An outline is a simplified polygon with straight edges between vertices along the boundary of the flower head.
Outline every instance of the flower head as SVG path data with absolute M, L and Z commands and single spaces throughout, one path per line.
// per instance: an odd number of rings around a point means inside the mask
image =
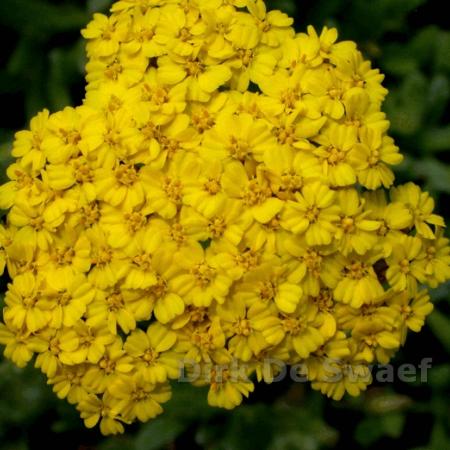
M 102 434 L 123 433 L 124 425 L 157 417 L 171 396 L 170 383 L 184 370 L 196 385 L 209 385 L 208 404 L 231 410 L 254 391 L 253 377 L 271 384 L 286 364 L 300 367 L 314 388 L 338 401 L 346 393 L 357 396 L 371 383 L 370 363 L 387 363 L 406 338 L 408 329 L 418 333 L 433 307 L 427 291 L 450 279 L 450 251 L 442 217 L 434 213 L 434 199 L 412 182 L 395 188 L 392 167 L 404 158 L 388 133 L 389 123 L 380 108 L 387 91 L 381 84 L 384 77 L 365 60 L 352 41 L 337 42 L 337 29 L 324 27 L 320 34 L 310 25 L 305 33 L 295 33 L 292 19 L 280 11 L 268 11 L 263 0 L 118 0 L 109 15 L 97 14 L 81 33 L 87 41 L 86 94 L 83 105 L 52 113 L 44 109 L 32 119 L 29 129 L 17 133 L 11 154 L 15 159 L 7 171 L 9 181 L 0 187 L 0 208 L 7 212 L 0 226 L 0 274 L 6 269 L 10 277 L 0 331 L 5 356 L 21 368 L 33 359 L 58 397 L 75 404 L 87 428 L 99 425 Z

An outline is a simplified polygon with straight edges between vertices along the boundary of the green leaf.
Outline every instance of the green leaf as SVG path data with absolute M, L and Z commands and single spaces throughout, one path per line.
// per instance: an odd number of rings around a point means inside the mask
M 409 47 L 409 52 L 418 62 L 423 67 L 429 67 L 432 65 L 435 53 L 436 43 L 441 32 L 436 26 L 428 26 L 419 30 L 410 42 Z
M 162 448 L 176 439 L 177 436 L 185 429 L 185 425 L 171 417 L 165 416 L 163 415 L 144 425 L 136 436 L 135 445 L 135 450 L 157 450 Z
M 7 141 L 0 144 L 0 183 L 3 183 L 7 181 L 6 171 L 8 166 L 12 163 L 13 159 L 11 155 L 11 148 L 12 144 L 11 141 Z
M 428 318 L 428 323 L 434 334 L 442 344 L 448 353 L 450 353 L 450 319 L 447 317 L 436 308 Z
M 377 441 L 383 434 L 382 430 L 379 423 L 379 419 L 376 417 L 368 417 L 360 421 L 357 425 L 354 433 L 354 437 L 358 443 L 364 446 L 368 446 Z
M 405 422 L 405 418 L 402 414 L 396 413 L 392 413 L 379 416 L 370 417 L 366 418 L 359 422 L 355 430 L 355 438 L 362 446 L 368 446 L 374 443 L 382 437 L 385 436 L 396 438 L 401 435 Z
M 428 94 L 426 98 L 427 102 L 427 124 L 439 123 L 439 121 L 444 114 L 450 97 L 450 83 L 448 77 L 441 74 L 436 74 L 431 79 L 428 90 Z M 447 149 L 450 143 L 447 139 Z
M 401 436 L 402 432 L 405 422 L 405 416 L 402 414 L 388 414 L 381 417 L 381 425 L 383 429 L 385 435 L 393 438 L 397 438 Z
M 434 425 L 431 436 L 430 445 L 430 450 L 438 450 L 447 449 L 449 445 L 450 440 L 450 436 L 446 432 L 445 428 L 443 424 L 437 421 Z
M 430 128 L 426 130 L 423 134 L 421 138 L 421 147 L 423 151 L 431 153 L 437 152 L 441 152 L 450 150 L 450 124 L 449 126 L 438 128 Z
M 406 76 L 412 72 L 418 70 L 418 60 L 409 52 L 405 52 L 404 44 L 394 43 L 393 44 L 386 46 L 383 56 L 380 62 L 383 71 L 396 76 L 402 77 Z
M 297 5 L 296 3 L 289 0 L 270 0 L 266 2 L 269 10 L 277 9 L 282 11 L 291 16 L 292 16 L 296 13 Z
M 429 376 L 429 381 L 432 387 L 439 389 L 443 389 L 450 386 L 450 364 L 440 364 L 439 366 L 434 366 L 430 369 Z
M 53 33 L 80 29 L 86 24 L 88 17 L 84 11 L 74 6 L 68 5 L 57 6 L 40 0 L 1 0 L 0 5 L 0 23 L 7 27 L 15 29 L 19 33 L 46 39 Z
M 438 37 L 436 44 L 436 70 L 444 71 L 445 72 L 450 73 L 450 32 L 441 32 Z
M 401 411 L 407 408 L 412 404 L 412 400 L 407 396 L 389 392 L 382 391 L 367 398 L 365 405 L 366 410 L 371 413 L 379 415 L 383 415 L 394 412 Z
M 173 394 L 172 398 L 166 406 L 166 414 L 170 415 L 181 421 L 189 421 L 207 419 L 216 414 L 219 410 L 209 407 L 207 403 L 207 388 L 199 387 L 195 387 L 188 383 L 183 383 L 174 383 L 172 389 Z
M 49 89 L 49 97 L 50 103 L 49 107 L 54 111 L 62 109 L 66 106 L 70 105 L 71 101 L 69 87 L 67 83 L 67 77 L 65 71 L 65 64 L 66 60 L 64 52 L 60 49 L 56 49 L 50 53 L 50 66 L 49 81 L 48 85 Z
M 392 130 L 402 135 L 410 136 L 414 134 L 420 129 L 425 111 L 426 99 L 426 93 L 428 89 L 427 80 L 421 73 L 416 71 L 408 75 L 404 80 L 399 89 L 390 93 L 385 102 L 385 110 L 391 123 Z
M 433 158 L 427 158 L 414 161 L 412 169 L 415 177 L 421 179 L 425 180 L 426 184 L 425 188 L 429 191 L 450 193 L 450 170 L 449 166 Z
M 110 7 L 112 2 L 110 1 L 112 0 L 88 0 L 87 3 L 87 9 L 89 13 L 96 13 L 101 12 L 106 13 Z
M 131 435 L 124 435 L 120 436 L 116 436 L 105 440 L 98 446 L 98 450 L 136 450 L 135 444 L 134 435 L 130 436 Z
M 450 303 L 450 282 L 447 282 L 443 284 L 434 289 L 430 289 L 430 295 L 433 302 L 434 303 L 436 303 L 442 301 L 446 301 Z

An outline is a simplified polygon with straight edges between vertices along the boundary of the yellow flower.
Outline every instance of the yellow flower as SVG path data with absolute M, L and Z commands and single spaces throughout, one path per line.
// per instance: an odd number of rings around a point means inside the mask
M 375 245 L 378 239 L 377 232 L 381 224 L 377 221 L 365 218 L 370 214 L 366 211 L 363 211 L 363 206 L 362 201 L 355 189 L 349 189 L 341 190 L 336 193 L 340 208 L 340 221 L 337 227 L 336 238 L 338 242 L 339 249 L 343 255 L 348 255 L 353 249 L 358 255 L 363 255 Z
M 45 109 L 38 113 L 30 122 L 30 130 L 23 130 L 16 133 L 12 151 L 11 152 L 12 156 L 16 158 L 21 158 L 21 166 L 24 168 L 31 168 L 31 173 L 36 174 L 45 166 L 46 158 L 42 149 L 42 143 L 49 133 L 48 127 L 49 111 Z
M 104 355 L 97 365 L 94 365 L 89 368 L 83 378 L 83 383 L 93 392 L 100 394 L 106 392 L 107 388 L 117 377 L 130 372 L 134 369 L 132 358 L 126 354 L 121 337 L 117 336 L 111 344 L 107 345 Z
M 162 234 L 157 226 L 150 226 L 138 231 L 130 245 L 123 251 L 129 259 L 129 270 L 123 283 L 123 287 L 127 289 L 147 289 L 157 283 L 157 276 L 152 259 L 153 255 L 157 250 L 162 240 Z
M 288 267 L 282 264 L 278 261 L 272 259 L 247 274 L 243 277 L 242 284 L 236 286 L 236 298 L 241 301 L 245 301 L 250 306 L 261 301 L 267 305 L 275 304 L 279 311 L 286 313 L 293 313 L 303 296 L 303 292 L 301 287 L 289 281 L 289 274 Z
M 352 87 L 345 92 L 343 99 L 345 110 L 345 125 L 358 128 L 359 132 L 370 135 L 375 131 L 375 136 L 378 134 L 385 134 L 389 127 L 389 122 L 386 118 L 386 114 L 372 107 L 370 97 L 366 89 L 359 87 Z M 394 150 L 394 154 L 389 157 L 399 158 L 401 157 L 391 145 L 389 150 Z M 360 84 L 365 84 L 362 81 L 352 80 L 353 83 Z
M 113 169 L 96 169 L 94 177 L 94 184 L 98 198 L 113 206 L 118 206 L 123 207 L 126 211 L 143 204 L 145 197 L 145 191 L 143 185 L 142 176 L 139 170 L 133 164 L 117 164 Z
M 225 347 L 226 338 L 217 316 L 211 320 L 208 318 L 204 320 L 192 320 L 199 318 L 195 316 L 201 317 L 201 310 L 198 309 L 190 311 L 194 313 L 190 318 L 190 321 L 177 332 L 179 343 L 179 350 L 183 352 L 184 356 L 184 360 L 179 361 L 184 362 L 189 373 L 189 364 L 193 363 L 209 363 L 214 362 L 220 364 L 228 363 L 231 359 L 231 355 Z M 188 308 L 193 308 L 189 305 Z
M 238 301 L 234 301 L 217 307 L 217 314 L 219 315 L 223 329 L 229 339 L 227 347 L 232 354 L 237 358 L 245 362 L 250 361 L 253 356 L 258 356 L 261 351 L 265 349 L 268 345 L 261 332 L 255 329 L 255 324 L 259 315 L 267 309 L 265 303 L 254 303 L 251 308 L 246 308 L 246 305 Z
M 430 225 L 445 227 L 445 224 L 442 217 L 432 213 L 434 208 L 434 201 L 427 192 L 422 192 L 419 187 L 413 183 L 409 182 L 407 184 L 392 188 L 390 192 L 392 201 L 403 203 L 410 211 L 414 219 L 414 225 L 418 234 L 419 234 L 427 239 L 434 239 L 435 237 Z
M 89 40 L 87 47 L 88 56 L 95 57 L 107 57 L 117 53 L 121 42 L 125 41 L 128 31 L 130 19 L 124 15 L 118 16 L 112 16 L 108 17 L 102 14 L 96 13 L 93 20 L 88 25 L 81 33 L 84 38 Z
M 196 177 L 185 181 L 184 190 L 185 195 L 183 200 L 184 204 L 191 206 L 201 214 L 207 217 L 209 217 L 222 211 L 224 202 L 228 199 L 221 184 L 221 179 L 223 172 L 223 166 L 221 162 L 217 161 L 211 161 L 199 160 L 200 167 Z
M 352 396 L 358 396 L 362 391 L 366 390 L 368 385 L 372 382 L 372 377 L 368 366 L 359 362 L 353 362 L 351 354 L 345 358 L 335 360 L 330 358 L 326 360 L 326 365 L 325 370 L 321 377 L 311 383 L 312 389 L 319 390 L 326 396 L 335 400 L 341 400 L 345 393 L 347 393 Z
M 92 302 L 96 294 L 96 290 L 93 287 L 87 280 L 85 275 L 79 273 L 75 274 L 71 273 L 64 277 L 60 276 L 46 277 L 47 286 L 43 300 L 51 312 L 51 318 L 49 324 L 52 328 L 58 329 L 63 326 L 72 327 L 85 314 L 87 306 Z
M 249 31 L 248 26 L 244 26 L 237 34 L 242 35 L 239 39 L 243 39 L 243 43 L 235 44 L 238 48 L 234 56 L 227 61 L 227 65 L 233 70 L 230 82 L 232 88 L 242 93 L 247 90 L 251 82 L 258 84 L 266 77 L 272 75 L 277 63 L 276 52 L 268 47 L 247 48 L 247 41 L 252 39 L 246 35 Z
M 248 378 L 239 371 L 230 366 L 224 365 L 226 366 L 215 366 L 209 371 L 208 376 L 210 380 L 210 388 L 208 392 L 208 405 L 220 407 L 227 409 L 232 409 L 241 404 L 243 397 L 248 397 L 250 392 L 253 392 L 254 388 L 253 384 Z
M 318 296 L 321 286 L 324 285 L 330 288 L 334 288 L 340 277 L 341 268 L 336 259 L 335 251 L 329 248 L 313 247 L 308 246 L 303 238 L 291 238 L 285 241 L 286 254 L 286 262 L 289 266 L 292 272 L 290 276 L 290 280 L 301 286 L 305 294 L 313 297 Z
M 300 358 L 306 358 L 321 346 L 329 336 L 322 328 L 324 321 L 324 317 L 318 313 L 311 303 L 300 303 L 297 308 L 294 315 L 281 315 L 279 318 L 279 326 L 283 330 L 284 336 L 284 341 L 288 348 L 292 348 Z
M 48 132 L 41 145 L 42 150 L 47 160 L 53 164 L 65 164 L 70 158 L 79 154 L 80 150 L 79 144 L 83 137 L 84 126 L 86 126 L 88 117 L 83 117 L 80 110 L 76 108 L 66 107 L 64 110 L 53 114 L 49 117 L 47 127 Z
M 295 201 L 288 201 L 282 216 L 281 225 L 286 229 L 296 234 L 304 234 L 307 245 L 326 245 L 331 243 L 332 239 L 332 233 L 336 231 L 335 224 L 339 218 L 339 209 L 335 202 L 336 194 L 325 185 L 315 181 L 304 186 L 300 192 L 294 193 Z
M 360 130 L 359 135 L 360 143 L 356 144 L 350 152 L 349 157 L 350 161 L 358 168 L 357 177 L 360 184 L 369 189 L 377 189 L 382 185 L 386 188 L 390 187 L 394 181 L 394 174 L 386 164 L 394 165 L 398 164 L 403 160 L 403 156 L 398 153 L 398 148 L 393 144 L 393 139 L 386 136 L 382 137 L 381 133 L 368 127 Z
M 194 181 L 197 177 L 198 171 L 197 158 L 191 154 L 184 153 L 179 153 L 173 159 L 168 167 L 167 172 L 162 172 L 159 170 L 147 168 L 143 169 L 143 181 L 147 202 L 154 212 L 158 213 L 163 219 L 170 219 L 175 217 L 182 203 L 184 192 L 184 183 L 187 181 Z
M 386 92 L 382 74 L 365 60 L 352 41 L 337 42 L 337 29 L 324 27 L 319 34 L 310 25 L 305 33 L 295 33 L 292 19 L 280 11 L 268 11 L 263 0 L 120 0 L 113 4 L 110 15 L 97 14 L 81 33 L 87 41 L 86 92 L 82 105 L 50 114 L 44 109 L 31 120 L 29 130 L 16 133 L 7 182 L 0 187 L 0 209 L 7 211 L 0 225 L 0 275 L 6 268 L 11 281 L 6 294 L 0 333 L 5 356 L 22 368 L 33 358 L 58 397 L 75 405 L 88 429 L 98 425 L 103 434 L 124 433 L 124 424 L 151 419 L 162 412 L 162 404 L 170 399 L 170 381 L 186 373 L 194 386 L 209 386 L 208 404 L 232 410 L 255 389 L 252 379 L 270 384 L 290 365 L 297 375 L 306 376 L 313 388 L 338 401 L 347 393 L 356 397 L 371 383 L 371 364 L 387 363 L 406 339 L 408 330 L 419 331 L 433 307 L 427 291 L 450 279 L 450 246 L 443 234 L 444 220 L 433 212 L 435 201 L 412 182 L 395 188 L 391 167 L 404 159 L 388 134 L 389 123 L 381 109 Z
M 327 70 L 325 66 L 324 68 L 322 68 L 311 70 L 306 73 L 303 80 L 305 93 L 311 94 L 314 97 L 319 99 L 322 112 L 333 119 L 338 120 L 342 118 L 345 112 L 344 105 L 344 97 L 345 89 L 342 82 L 334 72 Z
M 39 350 L 43 347 L 45 347 L 45 342 L 43 342 L 38 339 L 30 337 L 29 331 L 24 331 L 15 327 L 5 318 L 4 319 L 6 325 L 0 322 L 0 343 L 5 346 L 4 353 L 3 351 L 4 356 L 12 361 L 17 367 L 22 368 L 26 366 L 28 362 L 32 359 L 34 352 Z
M 333 337 L 311 354 L 300 368 L 300 374 L 306 376 L 309 381 L 326 380 L 330 362 L 334 362 L 342 360 L 344 358 L 349 357 L 351 353 L 350 348 L 349 341 L 344 332 L 338 331 Z
M 351 165 L 350 152 L 354 147 L 357 141 L 356 128 L 337 125 L 329 128 L 323 133 L 318 136 L 315 140 L 320 146 L 313 152 L 320 160 L 325 178 L 329 180 L 331 186 L 335 186 L 340 187 L 352 185 L 356 182 L 356 171 L 359 167 Z
M 217 65 L 211 64 L 207 64 L 194 56 L 178 56 L 170 58 L 167 56 L 162 56 L 158 58 L 158 81 L 161 83 L 171 85 L 177 84 L 183 81 L 186 83 L 188 100 L 206 102 L 210 100 L 212 93 L 227 82 L 231 77 L 231 70 L 224 64 Z
M 228 292 L 232 284 L 232 280 L 226 273 L 223 267 L 221 254 L 215 255 L 207 250 L 203 250 L 200 244 L 195 247 L 178 252 L 175 258 L 175 263 L 184 270 L 182 273 L 173 279 L 174 285 L 186 303 L 199 307 L 208 307 L 214 300 L 219 303 L 223 303 Z
M 120 414 L 123 418 L 125 422 L 131 422 L 137 419 L 143 422 L 155 417 L 163 412 L 161 404 L 167 402 L 171 397 L 171 392 L 169 384 L 150 384 L 138 375 L 129 375 L 118 378 L 115 382 L 108 386 L 108 391 L 114 400 L 114 402 L 112 410 L 113 414 Z
M 39 339 L 41 340 L 42 344 L 40 348 L 34 349 L 38 354 L 35 363 L 35 367 L 40 369 L 49 378 L 54 377 L 58 371 L 62 368 L 64 364 L 68 364 L 72 363 L 66 358 L 67 354 L 76 350 L 80 344 L 77 334 L 72 330 L 65 328 L 61 328 L 57 330 L 54 328 L 47 328 L 40 333 Z
M 65 364 L 76 365 L 88 362 L 94 364 L 98 363 L 106 352 L 106 346 L 114 341 L 115 337 L 107 328 L 106 326 L 95 328 L 90 326 L 84 321 L 80 320 L 72 327 L 79 339 L 77 348 L 69 350 L 64 350 L 61 356 L 65 358 Z
M 136 328 L 137 319 L 141 319 L 140 314 L 137 318 L 135 313 L 141 310 L 139 304 L 148 302 L 143 293 L 138 290 L 128 290 L 121 287 L 113 287 L 98 291 L 95 299 L 88 305 L 86 316 L 87 318 L 86 323 L 93 327 L 100 327 L 106 324 L 110 333 L 114 335 L 118 333 L 118 326 L 123 332 L 128 333 Z
M 103 435 L 113 435 L 125 432 L 122 424 L 118 419 L 118 415 L 113 411 L 114 401 L 109 393 L 105 392 L 101 399 L 94 395 L 90 395 L 84 399 L 78 404 L 77 408 L 80 412 L 80 416 L 84 421 L 85 426 L 88 428 L 93 428 L 100 421 L 100 430 Z
M 175 379 L 179 374 L 180 368 L 179 357 L 174 348 L 177 338 L 176 334 L 169 329 L 158 323 L 154 323 L 148 327 L 146 332 L 139 329 L 132 332 L 128 337 L 124 345 L 124 349 L 128 355 L 132 357 L 132 367 L 146 382 L 154 384 L 164 382 L 169 378 Z
M 406 338 L 407 329 L 410 329 L 415 332 L 419 332 L 425 323 L 425 318 L 433 311 L 433 305 L 430 301 L 430 298 L 427 290 L 421 290 L 411 299 L 407 292 L 403 292 L 393 297 L 390 303 L 398 312 L 402 322 L 400 327 L 401 335 L 401 343 L 403 344 Z
M 372 69 L 370 61 L 364 60 L 361 52 L 353 50 L 349 51 L 348 44 L 344 48 L 338 50 L 346 50 L 343 52 L 337 51 L 332 55 L 332 59 L 335 64 L 341 78 L 351 87 L 364 87 L 369 96 L 372 103 L 378 109 L 388 91 L 381 84 L 384 78 L 378 69 Z M 348 43 L 346 41 L 336 44 L 343 46 Z M 353 43 L 349 43 L 351 47 Z
M 186 231 L 187 235 L 197 242 L 201 242 L 210 241 L 212 246 L 216 245 L 220 248 L 227 245 L 238 245 L 242 238 L 251 221 L 251 216 L 244 213 L 244 209 L 240 203 L 236 201 L 228 199 L 218 211 L 218 213 L 208 216 L 201 215 L 191 208 L 183 207 L 180 213 L 180 223 Z
M 436 240 L 424 240 L 423 245 L 424 253 L 426 255 L 423 262 L 425 275 L 419 281 L 424 282 L 432 288 L 436 287 L 440 284 L 450 279 L 450 254 L 449 239 L 443 237 L 443 230 L 441 228 L 436 231 Z
M 161 9 L 161 14 L 155 31 L 156 35 L 155 40 L 170 52 L 178 56 L 190 56 L 197 53 L 199 48 L 201 47 L 206 37 L 207 29 L 206 24 L 201 20 L 201 16 L 193 9 L 187 11 L 178 5 L 168 5 Z
M 335 315 L 339 328 L 351 330 L 358 326 L 361 324 L 371 323 L 375 322 L 385 326 L 387 329 L 391 330 L 396 327 L 399 316 L 396 308 L 391 305 L 391 300 L 396 293 L 390 290 L 383 293 L 380 297 L 373 299 L 369 302 L 362 303 L 361 307 L 357 308 L 339 303 L 335 305 Z
M 383 222 L 377 231 L 379 235 L 384 236 L 391 230 L 401 230 L 410 228 L 413 224 L 413 217 L 410 211 L 403 203 L 397 202 L 388 203 L 386 197 L 384 190 L 377 190 L 372 192 L 368 191 L 364 193 L 365 204 L 364 205 L 364 209 L 370 212 L 369 217 L 372 219 Z
M 140 52 L 147 57 L 151 58 L 159 56 L 164 53 L 164 49 L 157 40 L 157 27 L 161 14 L 159 8 L 148 8 L 146 11 L 136 7 L 132 20 L 132 24 L 129 30 L 128 37 L 125 42 L 122 43 L 122 48 L 125 53 L 134 54 Z
M 238 115 L 230 115 L 224 114 L 220 116 L 213 127 L 205 133 L 202 147 L 199 154 L 206 159 L 227 161 L 228 160 L 237 160 L 243 163 L 248 160 L 254 159 L 261 161 L 266 153 L 277 151 L 277 142 L 270 132 L 269 127 L 265 121 L 261 120 L 256 120 L 248 114 L 243 113 Z
M 95 286 L 101 289 L 112 286 L 126 275 L 129 267 L 126 263 L 126 255 L 122 252 L 112 249 L 108 243 L 108 235 L 97 225 L 95 225 L 86 231 L 86 235 L 91 243 L 91 268 L 88 274 L 88 280 Z
M 122 50 L 118 55 L 113 55 L 103 58 L 92 58 L 86 65 L 87 73 L 86 77 L 87 85 L 86 90 L 92 90 L 96 89 L 103 83 L 111 81 L 123 84 L 128 87 L 132 87 L 142 80 L 148 65 L 148 59 L 142 53 L 130 54 Z
M 157 123 L 161 122 L 164 123 L 170 118 L 182 113 L 185 109 L 187 105 L 186 100 L 186 84 L 178 84 L 174 86 L 167 86 L 161 85 L 158 81 L 157 70 L 154 68 L 150 68 L 144 77 L 140 86 L 140 98 L 141 102 L 140 107 L 149 109 L 152 114 L 152 119 Z
M 89 392 L 83 381 L 84 376 L 88 368 L 88 364 L 73 365 L 75 366 L 63 365 L 57 371 L 55 375 L 49 378 L 47 383 L 53 386 L 53 390 L 57 396 L 61 399 L 67 398 L 68 402 L 72 404 L 78 404 L 89 398 Z
M 264 156 L 264 163 L 268 171 L 267 175 L 270 183 L 272 192 L 279 198 L 283 200 L 293 200 L 295 192 L 300 192 L 302 187 L 314 181 L 322 179 L 322 174 L 318 159 L 308 153 L 300 151 L 296 152 L 290 147 L 277 148 L 276 152 L 266 152 Z
M 358 324 L 352 331 L 352 337 L 355 341 L 357 346 L 357 352 L 355 356 L 356 360 L 363 360 L 369 363 L 373 362 L 375 359 L 382 364 L 388 364 L 392 350 L 397 349 L 400 345 L 399 337 L 394 333 L 386 329 L 386 325 L 378 322 L 367 323 L 369 322 Z
M 422 241 L 417 237 L 402 235 L 399 240 L 393 243 L 393 252 L 386 260 L 388 267 L 386 274 L 387 280 L 395 291 L 400 292 L 404 290 L 408 291 L 409 295 L 414 296 L 417 291 L 417 282 L 423 278 L 423 267 L 420 261 L 422 257 Z
M 29 272 L 14 277 L 13 283 L 9 285 L 5 297 L 5 302 L 4 319 L 17 329 L 25 328 L 28 332 L 33 333 L 46 327 L 51 319 L 51 314 L 49 305 L 40 294 L 40 291 L 43 283 L 42 279 L 37 278 Z
M 225 192 L 230 198 L 238 199 L 258 223 L 266 223 L 273 219 L 275 215 L 279 213 L 284 205 L 283 201 L 272 196 L 272 192 L 264 175 L 263 171 L 256 168 L 256 173 L 252 174 L 254 176 L 249 176 L 243 164 L 237 161 L 233 161 L 226 166 L 222 180 L 222 185 Z
M 183 287 L 176 283 L 176 278 L 181 272 L 180 268 L 174 264 L 174 247 L 169 245 L 159 247 L 153 256 L 152 260 L 156 273 L 156 283 L 150 287 L 148 293 L 150 297 L 154 302 L 154 314 L 157 320 L 163 324 L 167 323 L 184 312 L 185 304 L 181 296 L 179 290 Z

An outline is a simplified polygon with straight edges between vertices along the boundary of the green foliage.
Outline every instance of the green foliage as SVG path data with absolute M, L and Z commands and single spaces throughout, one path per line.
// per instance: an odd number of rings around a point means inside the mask
M 450 319 L 450 288 L 448 283 L 432 293 L 436 306 L 423 333 L 411 337 L 394 364 L 411 362 L 417 365 L 423 357 L 433 356 L 433 365 L 426 382 L 384 384 L 370 388 L 366 394 L 357 399 L 347 398 L 339 403 L 329 401 L 303 384 L 285 382 L 266 387 L 258 387 L 251 401 L 234 411 L 228 412 L 207 407 L 205 390 L 182 384 L 175 386 L 174 395 L 164 415 L 149 423 L 131 429 L 122 437 L 103 438 L 94 430 L 86 430 L 72 407 L 56 399 L 40 374 L 30 367 L 24 370 L 16 369 L 7 360 L 0 363 L 0 450 L 70 449 L 122 450 L 191 449 L 236 450 L 258 448 L 262 450 L 315 450 L 331 448 L 391 448 L 422 450 L 442 450 L 450 448 L 450 431 L 448 398 L 450 389 Z M 268 2 L 271 8 L 279 8 L 296 17 L 296 28 L 304 30 L 307 24 L 337 26 L 342 38 L 355 40 L 369 59 L 386 74 L 385 84 L 390 92 L 384 108 L 391 123 L 391 133 L 407 158 L 396 173 L 399 181 L 413 180 L 428 189 L 437 200 L 437 210 L 449 222 L 450 169 L 449 165 L 450 145 L 450 32 L 444 29 L 445 15 L 434 0 L 318 0 L 273 0 Z M 107 0 L 0 0 L 0 27 L 3 39 L 0 51 L 0 94 L 2 101 L 2 118 L 0 122 L 0 181 L 5 181 L 5 170 L 10 161 L 9 151 L 15 131 L 26 126 L 29 119 L 44 106 L 54 112 L 66 105 L 79 103 L 84 91 L 84 45 L 79 32 L 94 11 L 105 11 L 111 3 Z

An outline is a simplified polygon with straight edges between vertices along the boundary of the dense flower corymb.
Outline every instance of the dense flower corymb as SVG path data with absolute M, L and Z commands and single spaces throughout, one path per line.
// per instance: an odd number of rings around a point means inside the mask
M 16 134 L 7 183 L 0 187 L 0 208 L 7 211 L 6 222 L 0 225 L 0 272 L 6 268 L 11 279 L 6 295 L 0 334 L 6 357 L 22 368 L 33 358 L 58 396 L 76 405 L 88 428 L 98 423 L 103 434 L 119 433 L 133 420 L 147 421 L 162 412 L 162 404 L 170 398 L 170 381 L 178 378 L 183 363 L 187 373 L 197 373 L 194 384 L 209 385 L 208 403 L 232 409 L 253 391 L 255 380 L 271 383 L 281 367 L 269 361 L 301 365 L 314 388 L 335 399 L 360 393 L 370 382 L 369 364 L 388 361 L 405 341 L 408 328 L 418 333 L 432 308 L 427 291 L 450 279 L 450 248 L 443 234 L 444 220 L 433 212 L 434 200 L 413 183 L 395 187 L 391 167 L 403 159 L 387 132 L 389 124 L 380 108 L 387 91 L 380 85 L 384 77 L 365 60 L 353 42 L 338 42 L 335 28 L 295 34 L 290 17 L 278 11 L 267 11 L 262 0 L 121 0 L 113 5 L 110 17 L 98 13 L 84 31 L 88 54 L 86 95 L 82 105 L 51 114 L 45 109 L 31 121 L 30 129 Z

